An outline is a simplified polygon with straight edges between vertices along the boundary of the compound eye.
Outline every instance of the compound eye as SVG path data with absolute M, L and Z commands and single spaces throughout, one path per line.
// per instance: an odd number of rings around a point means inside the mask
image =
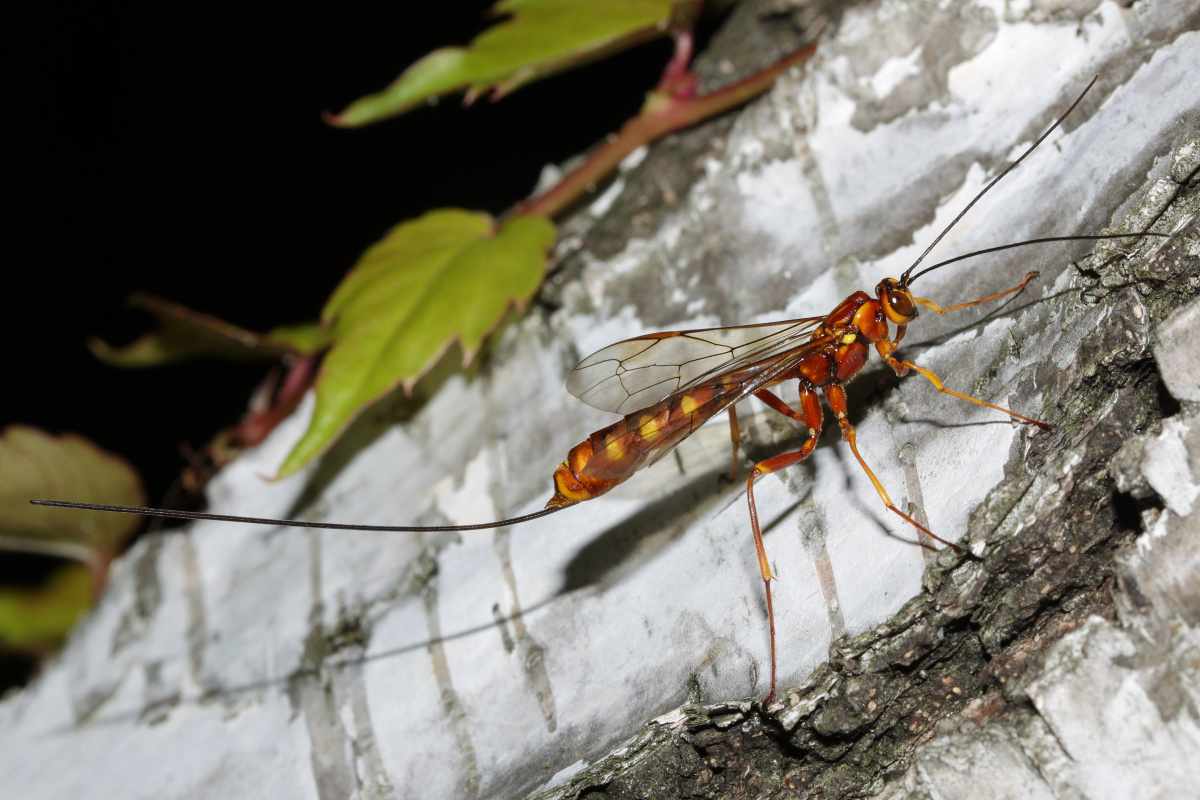
M 892 310 L 901 315 L 907 317 L 912 317 L 914 314 L 914 307 L 910 297 L 907 295 L 896 291 L 888 292 L 888 304 Z

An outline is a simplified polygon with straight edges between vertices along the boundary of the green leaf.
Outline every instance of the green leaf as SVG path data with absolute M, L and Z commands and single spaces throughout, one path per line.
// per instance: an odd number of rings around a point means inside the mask
M 0 434 L 0 548 L 28 550 L 91 560 L 94 553 L 112 555 L 139 525 L 140 517 L 33 506 L 27 500 L 35 498 L 144 507 L 146 499 L 140 476 L 126 460 L 103 450 L 89 440 L 74 434 L 52 435 L 33 427 L 13 424 Z
M 339 115 L 327 117 L 330 123 L 342 127 L 356 127 L 406 112 L 432 98 L 460 90 L 468 91 L 468 100 L 491 90 L 498 97 L 511 92 L 524 84 L 667 34 L 672 26 L 688 22 L 700 11 L 699 0 L 605 0 L 596 3 L 577 0 L 502 0 L 493 7 L 494 14 L 512 16 L 476 37 L 468 47 L 449 47 L 437 50 L 414 64 L 386 89 L 355 101 Z
M 248 331 L 207 314 L 196 312 L 181 305 L 149 294 L 137 293 L 130 297 L 129 305 L 148 311 L 158 320 L 159 328 L 124 347 L 115 348 L 96 338 L 87 343 L 93 354 L 110 365 L 131 368 L 154 366 L 200 357 L 211 357 L 236 361 L 248 361 L 275 358 L 287 354 L 305 355 L 315 353 L 328 344 L 328 335 L 315 324 L 282 327 L 265 334 Z
M 512 304 L 521 308 L 542 282 L 546 250 L 554 242 L 555 228 L 541 217 L 516 216 L 500 227 L 489 215 L 457 209 L 441 209 L 397 226 L 367 251 L 333 294 L 322 314 L 322 322 L 331 328 L 335 343 L 324 359 L 318 379 L 316 408 L 309 429 L 281 467 L 280 478 L 292 473 L 322 452 L 362 408 L 401 384 L 408 392 L 454 340 L 461 343 L 465 364 L 471 361 L 484 338 Z
M 32 588 L 0 587 L 0 645 L 13 649 L 40 654 L 56 649 L 64 642 L 76 620 L 91 607 L 93 598 L 93 582 L 90 570 L 83 564 L 68 562 L 56 569 L 42 586 Z

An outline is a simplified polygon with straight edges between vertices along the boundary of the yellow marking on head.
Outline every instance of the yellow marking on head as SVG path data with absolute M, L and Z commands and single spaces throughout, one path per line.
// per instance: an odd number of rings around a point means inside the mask
M 853 333 L 848 333 L 843 336 L 841 340 L 843 344 L 851 344 L 856 341 L 857 335 Z
M 698 401 L 693 397 L 689 395 L 686 395 L 681 398 L 680 407 L 684 414 L 691 415 L 699 406 Z

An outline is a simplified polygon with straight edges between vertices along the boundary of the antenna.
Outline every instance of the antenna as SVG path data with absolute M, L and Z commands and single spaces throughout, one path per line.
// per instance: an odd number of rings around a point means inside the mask
M 967 253 L 929 266 L 907 279 L 905 285 L 909 285 L 922 275 L 944 266 L 981 255 L 1029 245 L 1051 242 L 1089 240 L 1102 240 L 1128 238 L 1153 237 L 1170 238 L 1169 234 L 1146 232 L 1125 233 L 1096 235 L 1076 235 L 1039 238 L 992 247 Z
M 1023 161 L 1027 157 L 1071 114 L 1098 79 L 1099 75 L 1096 75 L 1069 108 L 1054 123 L 1044 134 L 1040 137 L 1018 158 L 997 176 L 966 205 L 963 209 L 931 243 L 921 255 L 910 266 L 901 277 L 900 284 L 907 287 L 915 277 L 910 278 L 910 274 L 949 232 L 984 195 Z

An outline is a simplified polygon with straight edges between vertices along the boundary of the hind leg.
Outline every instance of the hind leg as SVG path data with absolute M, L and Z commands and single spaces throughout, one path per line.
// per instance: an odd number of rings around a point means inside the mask
M 802 421 L 807 427 L 809 436 L 800 450 L 790 453 L 784 453 L 756 464 L 751 471 L 747 481 L 747 498 L 755 546 L 761 574 L 765 587 L 770 634 L 771 672 L 771 687 L 766 703 L 774 699 L 777 681 L 775 625 L 770 583 L 773 578 L 765 550 L 753 494 L 754 484 L 757 478 L 778 471 L 801 461 L 813 451 L 822 428 L 823 417 L 816 392 L 801 386 L 801 412 L 795 412 L 772 394 L 764 390 L 755 394 L 770 406 L 792 418 Z

